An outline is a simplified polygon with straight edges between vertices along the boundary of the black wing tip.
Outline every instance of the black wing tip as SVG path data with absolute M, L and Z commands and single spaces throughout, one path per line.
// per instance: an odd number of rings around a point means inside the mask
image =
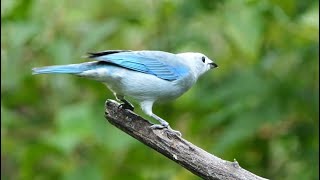
M 105 50 L 107 51 L 94 52 L 90 52 L 86 53 L 88 54 L 87 58 L 94 58 L 107 55 L 112 54 L 124 52 L 130 52 L 133 50 Z

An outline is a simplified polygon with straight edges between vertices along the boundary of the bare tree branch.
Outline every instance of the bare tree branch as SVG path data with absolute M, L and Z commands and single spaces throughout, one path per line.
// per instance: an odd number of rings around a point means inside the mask
M 240 167 L 237 161 L 231 162 L 222 159 L 211 154 L 196 146 L 166 129 L 159 130 L 150 128 L 151 123 L 129 110 L 119 108 L 119 103 L 111 100 L 107 100 L 106 105 L 106 111 L 105 115 L 109 122 L 126 133 L 162 154 L 185 168 L 194 174 L 204 179 L 215 180 L 229 180 L 233 179 L 240 180 L 265 180 L 265 178 L 260 177 Z

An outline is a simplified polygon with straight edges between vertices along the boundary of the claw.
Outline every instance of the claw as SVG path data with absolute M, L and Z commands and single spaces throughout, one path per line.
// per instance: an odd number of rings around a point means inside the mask
M 128 103 L 123 103 L 119 105 L 118 108 L 127 109 L 133 111 L 134 111 L 134 107 Z
M 160 124 L 154 124 L 150 126 L 152 127 L 150 128 L 155 129 L 163 129 L 168 127 Z
M 183 135 L 178 131 L 174 130 L 168 125 L 170 124 L 154 124 L 150 127 L 153 129 L 162 129 L 166 128 L 170 131 L 177 135 L 177 136 L 181 137 Z
M 168 125 L 168 129 L 175 134 L 180 137 L 182 136 L 181 132 L 176 130 L 174 130 L 169 126 Z

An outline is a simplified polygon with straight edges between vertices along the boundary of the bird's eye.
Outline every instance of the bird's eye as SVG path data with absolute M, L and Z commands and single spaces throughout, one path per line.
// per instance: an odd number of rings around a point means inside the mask
M 206 59 L 203 55 L 202 60 L 202 62 L 205 63 L 205 59 Z

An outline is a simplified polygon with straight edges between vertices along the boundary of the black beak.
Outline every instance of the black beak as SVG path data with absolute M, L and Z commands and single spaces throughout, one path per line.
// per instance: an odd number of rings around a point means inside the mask
M 218 67 L 219 66 L 215 63 L 209 63 L 211 69 Z

